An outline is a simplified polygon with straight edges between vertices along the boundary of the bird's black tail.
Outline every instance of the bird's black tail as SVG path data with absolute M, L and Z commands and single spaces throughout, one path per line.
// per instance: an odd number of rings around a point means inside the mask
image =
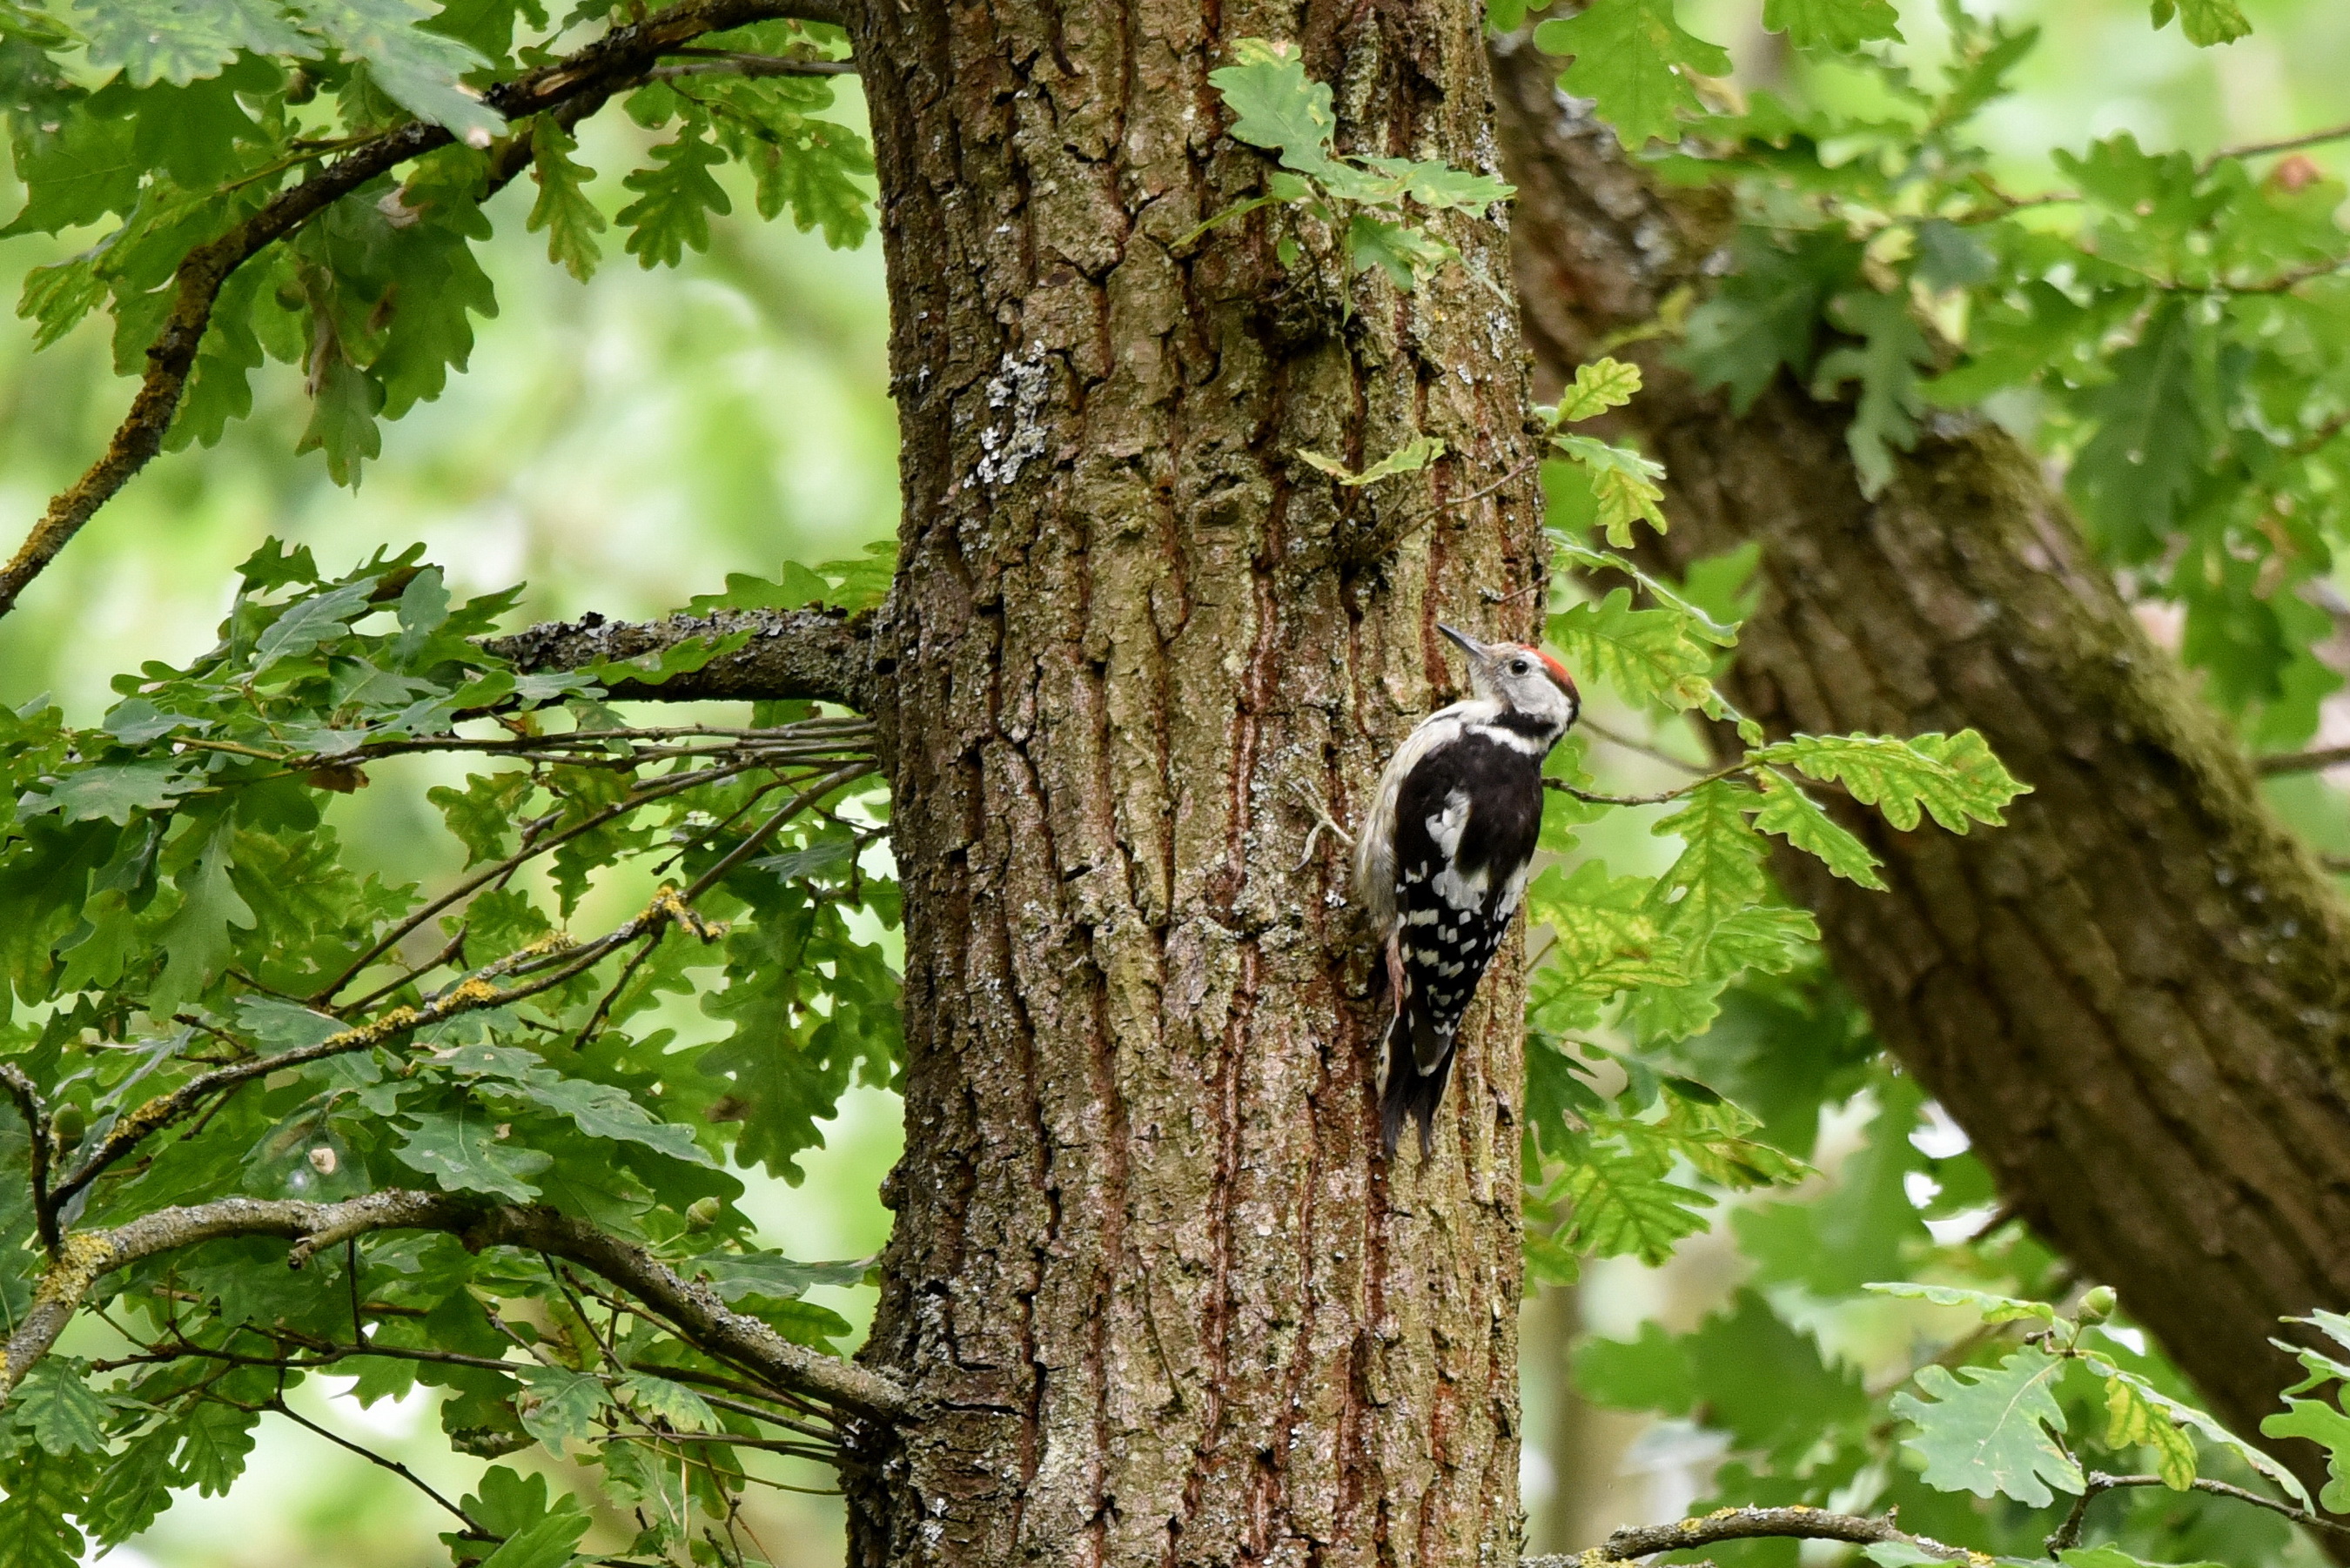
M 1399 1011 L 1388 1032 L 1382 1096 L 1382 1128 L 1385 1149 L 1391 1158 L 1397 1150 L 1407 1116 L 1418 1122 L 1421 1157 L 1426 1159 L 1432 1152 L 1433 1120 L 1448 1081 L 1455 1052 L 1449 1042 L 1434 1069 L 1424 1074 L 1418 1069 L 1413 1041 L 1412 1010 L 1408 1006 Z

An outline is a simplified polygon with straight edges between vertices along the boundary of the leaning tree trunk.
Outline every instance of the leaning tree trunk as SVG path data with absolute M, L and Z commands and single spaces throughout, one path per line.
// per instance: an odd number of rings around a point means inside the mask
M 1649 385 L 1626 413 L 1647 446 L 1669 467 L 1671 531 L 1655 548 L 1668 567 L 1760 540 L 1761 607 L 1746 625 L 1731 684 L 1736 700 L 1771 732 L 1918 733 L 1974 726 L 2033 790 L 1999 831 L 1893 833 L 1871 814 L 1839 814 L 1886 863 L 1886 894 L 1837 880 L 1800 854 L 1773 860 L 1783 885 L 1818 915 L 1837 971 L 1866 1003 L 1880 1034 L 1969 1133 L 2007 1200 L 2092 1279 L 2108 1282 L 2238 1430 L 2255 1433 L 2295 1369 L 2269 1342 L 2282 1315 L 2350 1303 L 2350 1107 L 2343 1041 L 2350 1012 L 2350 922 L 2305 848 L 2264 809 L 2241 752 L 2172 659 L 2152 647 L 2028 454 L 1986 421 L 1948 421 L 1927 435 L 1876 502 L 1865 500 L 1843 443 L 1850 411 L 1779 383 L 1742 420 L 1648 345 L 1638 348 Z M 1554 93 L 1555 64 L 1506 44 L 1496 50 L 1505 155 L 1523 192 L 1514 239 L 1530 339 L 1547 377 L 1566 375 L 1602 337 L 1648 319 L 1672 286 L 1697 280 L 1721 236 L 1714 214 L 1658 193 L 1619 155 L 1612 133 Z M 2287 1456 L 2313 1484 L 2324 1471 L 2314 1448 L 2294 1443 Z
M 1265 158 L 1231 141 L 1209 74 L 1245 35 L 1302 41 L 1308 71 L 1336 85 L 1341 148 L 1491 164 L 1490 96 L 1476 0 L 1378 8 L 1074 2 L 1063 5 L 874 5 L 857 34 L 875 130 L 893 311 L 892 369 L 903 433 L 902 572 L 878 637 L 892 683 L 893 831 L 906 907 L 906 1155 L 884 1189 L 897 1217 L 867 1359 L 902 1378 L 932 1413 L 849 1482 L 857 1563 L 1496 1563 L 1515 1552 L 1520 990 L 1491 983 L 1429 1161 L 1378 1156 L 1365 935 L 1344 900 L 1343 854 L 1300 799 L 1300 785 L 1351 821 L 1387 749 L 1451 688 L 1438 616 L 1502 635 L 1530 631 L 1543 569 L 1532 482 L 1468 498 L 1524 458 L 1524 372 L 1513 311 L 1458 268 L 1410 296 L 1329 264 L 1277 262 L 1278 213 L 1192 232 L 1265 181 Z M 1366 464 L 1424 431 L 1451 453 L 1430 472 L 1343 492 L 1295 459 L 1306 448 Z M 1485 278 L 1507 277 L 1503 230 L 1484 222 L 1446 232 Z

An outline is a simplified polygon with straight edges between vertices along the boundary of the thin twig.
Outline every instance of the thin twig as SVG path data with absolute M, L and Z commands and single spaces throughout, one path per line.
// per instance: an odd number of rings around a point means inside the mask
M 2275 776 L 2324 770 L 2350 762 L 2350 745 L 2339 745 L 2292 753 L 2272 753 L 2253 758 L 2253 768 L 2261 776 Z
M 1707 770 L 1700 765 L 1673 755 L 1652 744 L 1633 739 L 1615 732 L 1586 715 L 1578 718 L 1577 728 L 1617 748 L 1645 756 L 1692 775 L 1702 775 Z
M 641 968 L 658 950 L 667 936 L 669 928 L 662 927 L 652 933 L 621 967 L 612 984 L 603 992 L 588 1020 L 573 1039 L 572 1047 L 575 1051 L 584 1049 L 600 1031 L 620 995 Z
M 2350 138 L 2350 125 L 2340 125 L 2323 130 L 2276 140 L 2220 150 L 2210 155 L 2199 167 L 2199 173 L 2207 172 L 2221 161 L 2262 156 L 2274 153 L 2290 151 Z
M 317 1435 L 402 1478 L 465 1525 L 468 1530 L 486 1536 L 490 1534 L 480 1523 L 400 1461 L 389 1458 L 341 1436 L 299 1414 L 285 1403 L 282 1397 L 274 1397 L 263 1407 L 274 1411 Z
M 2086 1476 L 2085 1490 L 2064 1521 L 2044 1542 L 2050 1556 L 2078 1544 L 2085 1510 L 2096 1497 L 2110 1490 L 2168 1485 L 2160 1476 L 2149 1474 L 2116 1475 L 2093 1471 Z M 2350 1526 L 2300 1507 L 2219 1480 L 2198 1477 L 2189 1482 L 2190 1490 L 2227 1498 L 2275 1512 L 2302 1526 L 2350 1539 Z
M 1898 1530 L 1891 1514 L 1879 1518 L 1835 1513 L 1804 1506 L 1722 1509 L 1704 1517 L 1615 1531 L 1603 1544 L 1575 1555 L 1523 1557 L 1520 1568 L 1586 1568 L 1591 1564 L 1625 1562 L 1671 1551 L 1694 1550 L 1728 1542 L 1767 1538 L 1828 1541 L 1866 1545 L 1887 1543 L 1907 1545 L 1937 1561 L 1969 1561 L 1969 1550 Z
M 1644 806 L 1668 804 L 1686 797 L 1706 784 L 1718 781 L 1750 770 L 1753 764 L 1742 763 L 1705 774 L 1682 786 L 1646 795 L 1614 795 L 1582 790 L 1559 778 L 1546 777 L 1542 781 L 1544 787 L 1588 804 L 1621 806 Z
M 454 962 L 462 962 L 471 929 L 469 921 L 462 921 L 449 941 L 434 955 L 424 962 L 404 971 L 367 994 L 342 1005 L 340 1011 L 345 1014 L 361 1014 L 386 998 L 413 983 L 423 976 Z
M 841 788 L 879 770 L 879 762 L 868 757 L 832 771 L 807 786 L 677 896 L 681 904 L 689 906 L 766 845 L 791 818 Z
M 1392 531 L 1378 530 L 1354 543 L 1346 552 L 1347 560 L 1360 562 L 1385 557 L 1443 514 L 1491 495 L 1535 471 L 1547 454 L 1540 452 L 1519 462 L 1492 483 L 1475 491 L 1440 503 Z
M 463 880 L 438 898 L 411 912 L 356 959 L 328 984 L 307 999 L 309 1006 L 323 1007 L 337 992 L 427 920 L 485 886 L 511 875 L 531 860 L 618 817 L 691 788 L 721 782 L 750 770 L 756 764 L 746 763 L 671 775 L 544 838 L 532 836 L 510 856 Z
M 707 1433 L 674 1431 L 614 1432 L 593 1435 L 592 1441 L 634 1441 L 658 1443 L 707 1443 L 780 1453 L 831 1463 L 836 1455 L 831 1451 L 784 1440 L 727 1432 Z
M 0 1063 L 0 1084 L 5 1085 L 28 1128 L 31 1198 L 43 1250 L 53 1255 L 57 1251 L 61 1240 L 48 1186 L 52 1152 L 47 1110 L 42 1096 L 28 1077 L 13 1063 Z

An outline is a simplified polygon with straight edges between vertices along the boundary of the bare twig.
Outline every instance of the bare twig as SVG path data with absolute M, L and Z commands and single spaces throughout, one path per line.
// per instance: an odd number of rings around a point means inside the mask
M 1582 790 L 1556 777 L 1546 777 L 1542 781 L 1544 787 L 1588 804 L 1625 806 L 1644 806 L 1668 804 L 1684 798 L 1704 784 L 1746 771 L 1748 766 L 1742 764 L 1705 774 L 1684 785 L 1645 795 L 1614 795 Z
M 1835 1513 L 1804 1506 L 1723 1509 L 1704 1517 L 1616 1531 L 1602 1545 L 1571 1556 L 1532 1556 L 1521 1559 L 1521 1568 L 1587 1568 L 1593 1564 L 1625 1562 L 1667 1552 L 1697 1549 L 1733 1541 L 1769 1538 L 1830 1541 L 1859 1544 L 1899 1543 L 1940 1561 L 1965 1562 L 1971 1554 L 1965 1549 L 1898 1530 L 1891 1514 L 1879 1518 Z
M 2341 125 L 2277 140 L 2252 143 L 2220 150 L 2209 156 L 2199 167 L 2199 173 L 2207 172 L 2221 161 L 2235 159 L 2246 159 L 2275 153 L 2290 151 L 2338 140 L 2350 140 L 2350 125 Z
M 2149 1474 L 2116 1475 L 2093 1471 L 2086 1476 L 2085 1490 L 2056 1531 L 2044 1542 L 2051 1556 L 2077 1544 L 2087 1507 L 2096 1497 L 2111 1490 L 2168 1485 L 2160 1476 Z M 2190 1490 L 2227 1498 L 2275 1512 L 2302 1526 L 2350 1539 L 2350 1525 L 2303 1508 L 2221 1481 L 2198 1477 L 2189 1483 Z
M 29 1140 L 30 1188 L 38 1234 L 45 1251 L 55 1256 L 60 1243 L 55 1208 L 48 1188 L 52 1152 L 47 1109 L 42 1096 L 28 1077 L 13 1063 L 0 1063 L 0 1085 L 4 1085 L 27 1126 Z
M 1659 747 L 1614 732 L 1586 715 L 1578 717 L 1576 727 L 1609 745 L 1655 760 L 1685 774 L 1700 775 L 1707 772 L 1702 766 L 1673 755 Z
M 280 1397 L 269 1400 L 264 1408 L 276 1412 L 319 1437 L 400 1477 L 476 1533 L 488 1536 L 489 1532 L 475 1520 L 402 1463 L 343 1437 L 297 1413 Z
M 671 775 L 542 839 L 532 836 L 513 854 L 465 879 L 437 898 L 411 912 L 353 961 L 334 980 L 307 1000 L 310 1006 L 322 1008 L 345 985 L 434 916 L 483 888 L 509 876 L 530 860 L 609 821 L 690 788 L 720 782 L 751 769 L 748 763 Z
M 595 940 L 578 944 L 558 933 L 484 967 L 417 1007 L 400 1007 L 370 1023 L 343 1030 L 315 1044 L 215 1068 L 151 1099 L 122 1116 L 93 1152 L 56 1189 L 55 1200 L 63 1203 L 151 1133 L 176 1122 L 216 1093 L 233 1093 L 244 1084 L 289 1067 L 395 1043 L 426 1027 L 467 1013 L 511 1004 L 556 987 L 660 925 L 675 921 L 708 939 L 710 929 L 690 905 L 714 879 L 707 877 L 686 894 L 664 887 L 638 916 Z M 858 776 L 875 765 L 866 761 L 827 777 Z M 536 978 L 502 987 L 494 981 L 529 973 Z
M 2350 762 L 2350 745 L 2339 745 L 2296 752 L 2268 754 L 2253 758 L 2254 771 L 2262 776 L 2275 776 L 2324 770 Z
M 879 764 L 868 757 L 839 767 L 808 785 L 678 895 L 679 901 L 687 907 L 730 874 L 735 867 L 760 851 L 789 820 L 839 789 L 876 771 Z

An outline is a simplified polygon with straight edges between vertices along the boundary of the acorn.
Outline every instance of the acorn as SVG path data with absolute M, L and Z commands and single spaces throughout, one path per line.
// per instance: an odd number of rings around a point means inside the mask
M 54 1114 L 51 1126 L 51 1139 L 53 1147 L 60 1151 L 71 1149 L 78 1146 L 88 1129 L 88 1115 L 83 1107 L 69 1104 L 60 1106 Z
M 716 1223 L 723 1211 L 721 1200 L 713 1196 L 706 1196 L 689 1204 L 686 1212 L 688 1229 L 695 1231 L 705 1231 Z
M 2098 1285 L 2085 1293 L 2078 1304 L 2077 1314 L 2079 1321 L 2085 1324 L 2095 1324 L 2103 1322 L 2111 1316 L 2117 1305 L 2117 1294 L 2110 1285 Z

